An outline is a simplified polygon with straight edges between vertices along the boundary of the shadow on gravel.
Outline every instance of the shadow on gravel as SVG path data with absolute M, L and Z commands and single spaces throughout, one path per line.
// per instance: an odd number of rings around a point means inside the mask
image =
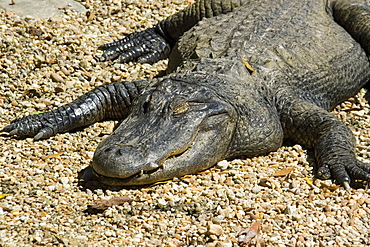
M 80 188 L 80 189 L 84 191 L 88 189 L 94 191 L 92 190 L 100 189 L 104 191 L 108 190 L 113 191 L 118 191 L 122 189 L 124 189 L 131 190 L 129 189 L 147 188 L 153 186 L 153 184 L 136 186 L 109 186 L 101 183 L 96 175 L 94 174 L 91 166 L 88 166 L 80 171 L 78 174 L 78 184 Z
M 370 105 L 370 82 L 368 82 L 364 87 L 367 91 L 366 92 L 364 96 L 364 97 Z

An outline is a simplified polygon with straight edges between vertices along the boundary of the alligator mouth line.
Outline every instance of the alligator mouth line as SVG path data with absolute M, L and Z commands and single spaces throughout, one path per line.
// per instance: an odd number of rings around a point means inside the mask
M 144 175 L 148 175 L 149 176 L 154 173 L 158 172 L 160 170 L 164 169 L 164 163 L 172 160 L 177 158 L 181 156 L 189 150 L 192 146 L 193 145 L 190 145 L 182 151 L 178 153 L 171 155 L 165 158 L 160 162 L 159 163 L 157 168 L 148 170 L 143 170 L 143 169 L 132 175 L 128 177 L 123 178 L 115 177 L 108 177 L 100 174 L 94 171 L 94 174 L 98 176 L 99 178 L 114 179 L 119 179 L 123 181 L 126 180 L 130 180 L 139 178 Z
M 175 159 L 178 158 L 187 152 L 193 145 L 192 144 L 177 153 L 173 154 L 172 154 L 162 160 L 162 161 L 158 163 L 158 167 L 154 169 L 150 170 L 141 170 L 137 173 L 127 178 L 138 178 L 144 175 L 149 175 L 149 176 L 154 173 L 160 171 L 158 170 L 164 169 L 164 164 L 170 162 Z
M 128 177 L 123 178 L 115 177 L 110 177 L 102 175 L 98 173 L 93 170 L 93 172 L 99 179 L 110 180 L 117 180 L 122 182 L 123 183 L 127 182 L 134 179 L 137 179 L 143 176 L 144 175 L 149 175 L 154 173 L 160 170 L 160 169 L 164 169 L 161 166 L 157 168 L 152 170 L 147 171 L 141 170 L 137 173 Z
M 194 144 L 194 142 L 193 141 L 190 145 L 180 151 L 170 155 L 163 159 L 159 164 L 157 168 L 149 170 L 141 170 L 138 172 L 128 177 L 123 178 L 115 177 L 109 177 L 99 174 L 93 170 L 93 172 L 99 179 L 106 180 L 113 180 L 117 181 L 117 183 L 123 184 L 128 183 L 133 180 L 138 179 L 145 175 L 149 177 L 150 177 L 150 175 L 160 171 L 164 169 L 165 167 L 165 163 L 172 162 L 170 161 L 180 157 L 190 150 L 191 148 Z

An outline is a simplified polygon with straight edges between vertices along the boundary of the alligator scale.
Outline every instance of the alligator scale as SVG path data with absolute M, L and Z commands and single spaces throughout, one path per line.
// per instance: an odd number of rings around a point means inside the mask
M 91 166 L 94 172 L 103 183 L 111 185 L 134 185 L 147 184 L 204 170 L 223 159 L 264 154 L 279 148 L 285 138 L 314 150 L 318 177 L 325 179 L 331 178 L 348 188 L 351 181 L 370 181 L 370 166 L 357 160 L 355 153 L 355 139 L 351 130 L 328 111 L 344 100 L 356 94 L 370 79 L 370 69 L 368 57 L 370 53 L 370 9 L 368 0 L 351 1 L 347 0 L 239 0 L 200 0 L 149 29 L 129 35 L 123 39 L 100 47 L 104 52 L 100 60 L 134 61 L 151 63 L 169 57 L 168 72 L 166 76 L 149 80 L 106 84 L 96 88 L 71 103 L 52 111 L 16 119 L 2 130 L 20 138 L 32 137 L 36 139 L 47 138 L 59 132 L 64 132 L 100 121 L 114 119 L 122 121 L 119 127 L 97 147 Z

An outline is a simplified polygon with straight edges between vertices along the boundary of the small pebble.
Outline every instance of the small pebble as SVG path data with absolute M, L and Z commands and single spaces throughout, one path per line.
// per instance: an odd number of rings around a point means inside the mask
M 64 82 L 64 79 L 57 73 L 52 73 L 50 76 L 53 81 L 58 82 Z
M 210 224 L 208 227 L 208 230 L 209 234 L 219 236 L 223 234 L 223 230 L 222 226 L 214 224 Z

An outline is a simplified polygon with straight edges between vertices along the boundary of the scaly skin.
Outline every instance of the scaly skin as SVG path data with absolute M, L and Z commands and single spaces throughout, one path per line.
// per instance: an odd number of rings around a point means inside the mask
M 332 178 L 348 189 L 351 182 L 357 180 L 370 182 L 370 166 L 357 160 L 355 153 L 355 139 L 349 128 L 339 121 L 328 111 L 342 101 L 354 95 L 370 78 L 370 68 L 367 56 L 370 52 L 370 8 L 365 0 L 352 1 L 342 0 L 316 1 L 312 0 L 252 1 L 200 0 L 152 28 L 128 35 L 124 39 L 99 47 L 105 51 L 100 60 L 152 62 L 169 57 L 168 76 L 151 80 L 108 84 L 95 89 L 73 102 L 53 111 L 16 120 L 2 130 L 22 138 L 29 136 L 39 139 L 107 119 L 123 119 L 121 125 L 98 146 L 91 167 L 102 182 L 111 185 L 134 185 L 147 184 L 204 170 L 222 159 L 229 159 L 241 156 L 254 156 L 270 152 L 281 146 L 284 139 L 290 139 L 314 150 L 318 169 L 318 176 L 324 179 Z

